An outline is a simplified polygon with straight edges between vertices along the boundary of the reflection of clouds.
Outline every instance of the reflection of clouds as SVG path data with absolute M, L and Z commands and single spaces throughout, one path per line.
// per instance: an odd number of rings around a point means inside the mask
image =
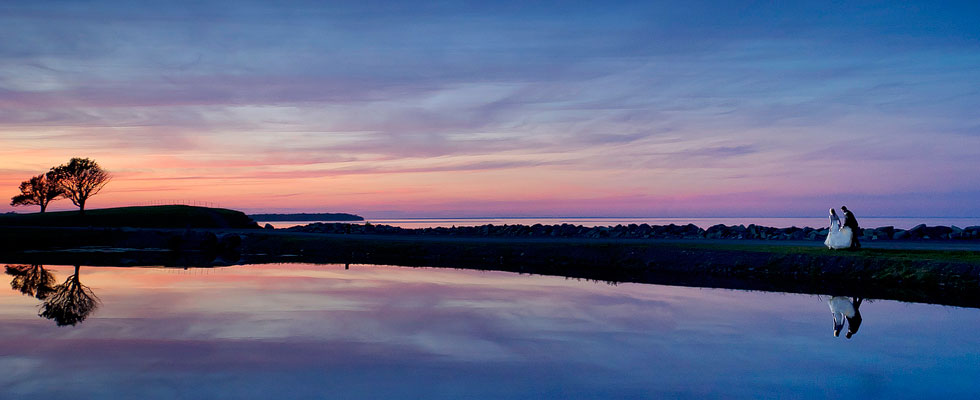
M 36 357 L 16 356 L 5 355 L 4 357 L 0 357 L 0 370 L 5 371 L 0 376 L 0 387 L 7 388 L 7 392 L 20 390 L 26 394 L 31 392 L 29 384 L 25 385 L 33 380 L 36 374 L 45 369 L 45 360 Z
M 236 268 L 219 270 L 208 285 L 208 279 L 192 280 L 186 285 L 198 290 L 190 291 L 182 281 L 172 282 L 180 287 L 176 292 L 151 294 L 137 299 L 117 300 L 103 295 L 104 303 L 116 305 L 115 317 L 102 328 L 101 335 L 145 338 L 180 337 L 189 340 L 236 339 L 288 340 L 296 338 L 395 345 L 423 353 L 462 359 L 524 359 L 538 352 L 533 349 L 556 341 L 561 342 L 582 334 L 600 335 L 611 332 L 662 331 L 674 326 L 668 303 L 590 289 L 576 294 L 562 293 L 565 279 L 550 278 L 531 284 L 519 284 L 525 277 L 496 273 L 483 273 L 470 277 L 466 273 L 354 266 L 353 270 L 342 273 L 312 269 L 271 269 L 266 276 L 263 267 Z M 180 318 L 157 326 L 144 326 L 138 316 L 148 311 L 165 319 Z M 589 282 L 571 282 L 575 286 L 606 288 Z M 249 278 L 240 275 L 255 271 L 257 276 Z
M 21 316 L 4 313 L 0 329 L 0 366 L 18 367 L 15 379 L 0 376 L 0 395 L 98 393 L 108 397 L 131 397 L 158 389 L 161 397 L 321 397 L 324 389 L 338 397 L 461 397 L 461 393 L 511 398 L 520 393 L 550 397 L 627 398 L 724 393 L 733 397 L 752 397 L 752 393 L 798 393 L 804 389 L 820 390 L 826 382 L 839 382 L 838 392 L 853 393 L 853 371 L 868 371 L 888 378 L 888 393 L 915 393 L 902 383 L 928 379 L 918 362 L 926 356 L 942 365 L 934 375 L 945 380 L 953 373 L 974 375 L 980 368 L 957 343 L 972 343 L 972 327 L 980 322 L 980 312 L 892 302 L 875 302 L 876 322 L 861 333 L 876 340 L 853 340 L 847 353 L 827 344 L 826 300 L 811 296 L 630 284 L 611 285 L 563 278 L 462 270 L 361 266 L 285 264 L 190 270 L 86 267 L 85 282 L 98 292 L 104 303 L 98 314 L 70 330 L 56 328 L 24 308 Z M 32 300 L 8 289 L 0 292 L 2 308 Z M 922 326 L 937 327 L 914 338 L 893 334 Z M 68 275 L 70 267 L 51 267 L 56 276 Z M 67 379 L 80 381 L 74 386 L 57 385 Z

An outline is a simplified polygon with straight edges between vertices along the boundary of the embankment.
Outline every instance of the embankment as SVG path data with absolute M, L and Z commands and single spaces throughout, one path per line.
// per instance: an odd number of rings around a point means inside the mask
M 393 265 L 495 270 L 552 275 L 612 282 L 633 282 L 825 294 L 835 294 L 974 307 L 980 307 L 980 251 L 904 250 L 867 249 L 859 251 L 833 251 L 813 246 L 771 245 L 764 241 L 690 240 L 682 241 L 619 239 L 480 237 L 455 237 L 408 235 L 345 235 L 300 233 L 277 230 L 212 230 L 89 228 L 0 228 L 0 263 L 51 264 L 200 266 L 274 262 L 296 262 Z

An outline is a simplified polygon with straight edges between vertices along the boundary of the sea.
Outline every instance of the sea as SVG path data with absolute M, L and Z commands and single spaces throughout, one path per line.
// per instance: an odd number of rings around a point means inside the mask
M 637 224 L 662 225 L 682 225 L 693 224 L 705 229 L 717 224 L 747 226 L 751 224 L 776 228 L 801 227 L 821 228 L 829 226 L 829 219 L 825 217 L 673 217 L 669 218 L 657 217 L 491 217 L 478 218 L 400 218 L 396 219 L 384 218 L 375 219 L 369 218 L 363 221 L 256 221 L 261 225 L 269 224 L 278 229 L 320 222 L 364 223 L 379 224 L 408 228 L 456 227 L 487 225 L 532 225 L 536 224 L 549 225 L 571 224 L 589 227 Z M 859 224 L 865 228 L 873 228 L 890 226 L 900 229 L 909 229 L 921 224 L 929 226 L 956 226 L 962 228 L 973 226 L 980 226 L 980 217 L 859 217 Z

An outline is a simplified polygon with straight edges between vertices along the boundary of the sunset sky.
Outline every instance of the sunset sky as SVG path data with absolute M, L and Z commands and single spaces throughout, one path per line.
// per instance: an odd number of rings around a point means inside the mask
M 205 201 L 250 212 L 352 212 L 370 217 L 439 216 L 811 216 L 844 204 L 865 216 L 979 216 L 980 205 L 980 2 L 770 2 L 766 1 L 600 2 L 461 1 L 457 2 L 256 2 L 235 0 L 146 2 L 4 1 L 0 7 L 0 211 L 36 212 L 38 207 L 10 207 L 19 183 L 73 157 L 93 157 L 115 177 L 87 209 L 165 201 Z M 51 209 L 74 209 L 68 200 L 59 200 Z

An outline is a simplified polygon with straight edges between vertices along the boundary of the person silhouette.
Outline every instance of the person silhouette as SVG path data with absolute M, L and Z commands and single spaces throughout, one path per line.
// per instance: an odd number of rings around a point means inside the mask
M 844 221 L 842 222 L 842 226 L 851 228 L 851 242 L 850 249 L 860 249 L 861 247 L 858 237 L 860 236 L 860 228 L 857 220 L 853 213 L 845 206 L 841 206 L 842 213 L 844 214 Z

